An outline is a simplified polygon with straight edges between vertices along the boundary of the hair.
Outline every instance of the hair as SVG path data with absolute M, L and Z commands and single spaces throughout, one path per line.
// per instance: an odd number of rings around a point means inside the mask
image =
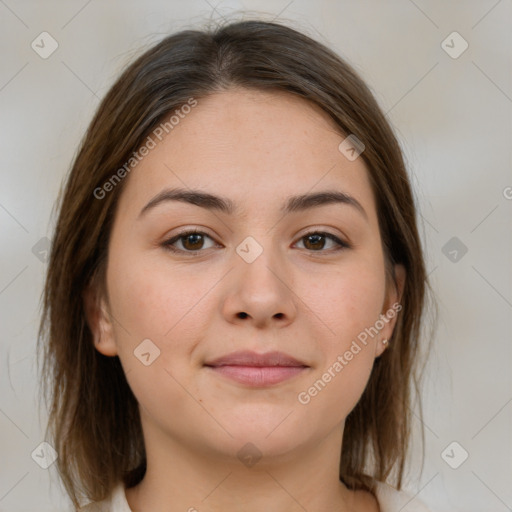
M 128 178 L 121 180 L 100 200 L 93 191 L 101 187 L 132 157 L 153 130 L 171 113 L 191 100 L 236 88 L 293 94 L 318 106 L 334 120 L 342 136 L 355 135 L 366 147 L 361 155 L 367 168 L 375 200 L 388 277 L 393 280 L 393 264 L 402 263 L 407 271 L 401 309 L 389 346 L 376 361 L 364 393 L 345 421 L 339 473 L 340 480 L 352 489 L 374 490 L 375 480 L 388 481 L 400 490 L 410 441 L 412 391 L 418 392 L 417 361 L 428 285 L 420 239 L 417 228 L 415 203 L 399 143 L 371 91 L 350 65 L 325 45 L 283 24 L 255 20 L 225 23 L 205 30 L 184 30 L 164 38 L 135 59 L 122 73 L 101 102 L 80 145 L 58 201 L 59 212 L 53 238 L 42 301 L 38 346 L 43 356 L 42 381 L 49 414 L 46 434 L 58 452 L 57 469 L 67 492 L 76 507 L 82 496 L 95 502 L 105 499 L 120 480 L 129 488 L 140 482 L 145 475 L 146 457 L 138 405 L 126 379 L 118 357 L 105 357 L 94 348 L 93 336 L 86 319 L 83 293 L 92 282 L 104 290 L 108 245 L 117 203 Z

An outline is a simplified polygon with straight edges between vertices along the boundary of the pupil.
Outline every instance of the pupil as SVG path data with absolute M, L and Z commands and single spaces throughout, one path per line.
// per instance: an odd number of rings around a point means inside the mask
M 313 244 L 314 245 L 320 244 L 320 247 L 315 247 L 318 248 L 322 248 L 323 246 L 322 242 L 321 244 L 321 240 L 323 237 L 323 235 L 320 235 L 316 234 L 314 235 L 310 235 L 306 238 L 308 238 L 308 240 L 314 239 Z
M 189 234 L 185 239 L 186 242 L 185 245 L 187 248 L 191 248 L 190 245 L 196 245 L 199 241 L 200 243 L 202 235 L 198 234 Z M 192 249 L 197 249 L 197 247 L 192 247 Z M 189 244 L 189 241 L 192 240 L 191 244 Z

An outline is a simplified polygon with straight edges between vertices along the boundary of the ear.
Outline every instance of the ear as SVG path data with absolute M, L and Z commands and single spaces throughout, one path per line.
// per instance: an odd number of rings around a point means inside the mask
M 401 264 L 395 264 L 393 268 L 394 270 L 395 281 L 388 279 L 387 285 L 386 296 L 380 318 L 383 320 L 384 325 L 380 332 L 375 349 L 375 356 L 377 357 L 381 355 L 387 347 L 392 336 L 399 312 L 403 308 L 400 303 L 404 289 L 406 277 L 406 272 L 405 267 Z M 389 340 L 385 345 L 381 340 Z
M 85 313 L 87 322 L 93 336 L 94 345 L 97 350 L 104 355 L 109 356 L 114 356 L 118 353 L 113 330 L 113 325 L 107 302 L 94 284 L 88 285 L 83 294 L 83 300 Z

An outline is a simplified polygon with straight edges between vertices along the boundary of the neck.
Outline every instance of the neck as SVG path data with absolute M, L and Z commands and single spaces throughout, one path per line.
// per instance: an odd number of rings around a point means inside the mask
M 146 423 L 145 432 L 147 467 L 145 478 L 136 486 L 125 491 L 131 511 L 174 512 L 238 512 L 242 505 L 244 512 L 305 512 L 348 512 L 356 509 L 356 504 L 361 502 L 362 495 L 348 490 L 339 479 L 339 466 L 343 429 L 339 428 L 324 437 L 314 445 L 295 448 L 285 453 L 264 454 L 258 461 L 259 450 L 253 445 L 248 445 L 240 451 L 235 449 L 233 454 L 213 452 L 211 447 L 202 446 L 185 439 L 173 439 Z M 246 443 L 239 443 L 241 448 Z M 368 494 L 365 499 L 368 503 Z

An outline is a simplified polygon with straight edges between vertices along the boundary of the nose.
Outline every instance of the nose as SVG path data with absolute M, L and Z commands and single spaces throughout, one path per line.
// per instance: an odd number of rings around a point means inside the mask
M 294 321 L 297 313 L 297 297 L 293 290 L 293 286 L 289 270 L 285 271 L 283 264 L 278 264 L 277 258 L 272 258 L 267 255 L 268 251 L 264 250 L 253 262 L 247 263 L 236 255 L 235 268 L 227 277 L 226 290 L 223 306 L 223 315 L 229 323 L 251 323 L 255 328 L 284 327 Z

